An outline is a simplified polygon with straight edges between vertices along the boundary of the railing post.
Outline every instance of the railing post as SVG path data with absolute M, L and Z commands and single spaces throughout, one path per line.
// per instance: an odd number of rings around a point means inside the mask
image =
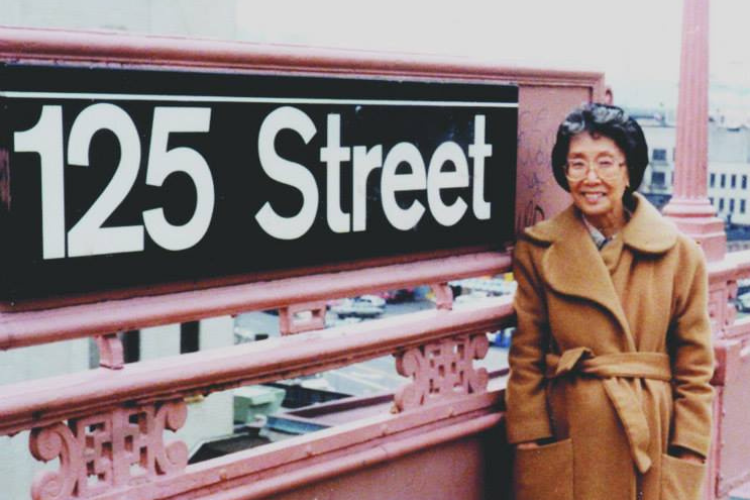
M 701 245 L 709 262 L 722 261 L 726 252 L 726 237 L 722 220 L 716 217 L 716 213 L 707 196 L 708 140 L 707 128 L 708 122 L 708 66 L 709 0 L 685 0 L 683 4 L 683 24 L 680 75 L 679 98 L 677 114 L 676 162 L 673 198 L 664 210 L 665 214 L 676 223 L 680 230 L 692 237 Z
M 709 500 L 726 497 L 729 488 L 726 475 L 727 471 L 735 465 L 726 462 L 726 405 L 734 400 L 726 390 L 730 368 L 737 360 L 737 345 L 726 340 L 735 318 L 734 300 L 737 288 L 737 266 L 726 258 L 726 235 L 723 221 L 718 217 L 707 196 L 708 152 L 709 18 L 709 0 L 684 0 L 679 96 L 677 116 L 676 159 L 675 178 L 673 198 L 664 210 L 665 214 L 676 223 L 679 229 L 696 240 L 702 248 L 709 263 L 709 306 L 719 365 L 714 380 L 717 395 L 714 407 L 714 429 L 713 444 L 708 461 L 708 473 L 705 496 Z

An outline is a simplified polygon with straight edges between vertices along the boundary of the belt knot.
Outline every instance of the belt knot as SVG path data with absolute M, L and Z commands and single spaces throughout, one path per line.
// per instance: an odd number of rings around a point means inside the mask
M 546 355 L 547 378 L 554 379 L 568 375 L 585 374 L 600 378 L 608 398 L 625 430 L 634 463 L 642 474 L 650 470 L 651 462 L 648 452 L 650 441 L 650 431 L 647 418 L 638 397 L 626 379 L 643 378 L 670 382 L 672 377 L 669 355 L 663 353 L 633 352 L 608 354 L 596 356 L 590 348 L 579 347 L 564 351 L 561 355 L 551 354 Z

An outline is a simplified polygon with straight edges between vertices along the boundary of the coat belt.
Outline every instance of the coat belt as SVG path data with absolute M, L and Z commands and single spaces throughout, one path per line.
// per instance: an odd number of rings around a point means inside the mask
M 564 351 L 562 355 L 546 354 L 547 378 L 552 379 L 571 374 L 584 374 L 600 378 L 606 393 L 625 430 L 633 460 L 640 473 L 645 474 L 651 466 L 651 460 L 648 452 L 650 441 L 650 432 L 647 418 L 638 397 L 626 379 L 645 378 L 669 382 L 672 378 L 669 355 L 663 353 L 643 352 L 633 352 L 609 354 L 595 356 L 591 349 L 580 347 Z

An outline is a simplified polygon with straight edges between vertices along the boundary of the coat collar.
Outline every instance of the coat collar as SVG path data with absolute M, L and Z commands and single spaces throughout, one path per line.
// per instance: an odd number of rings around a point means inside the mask
M 661 216 L 654 206 L 639 193 L 634 193 L 637 203 L 636 208 L 630 220 L 626 225 L 621 234 L 624 240 L 624 244 L 639 252 L 647 254 L 658 254 L 665 253 L 676 244 L 678 232 L 674 224 Z M 552 243 L 569 235 L 574 226 L 580 226 L 581 222 L 576 208 L 572 205 L 564 211 L 553 218 L 526 229 L 525 234 L 533 240 L 543 243 Z
M 540 223 L 526 230 L 525 234 L 530 239 L 549 246 L 542 257 L 542 269 L 545 280 L 552 289 L 561 294 L 579 297 L 596 303 L 611 313 L 625 334 L 630 349 L 635 351 L 635 343 L 621 303 L 612 282 L 610 274 L 580 217 L 573 205 L 552 219 Z M 652 255 L 666 252 L 676 244 L 678 234 L 674 225 L 663 218 L 653 206 L 642 196 L 636 193 L 637 206 L 630 220 L 620 234 L 625 245 L 638 252 Z

